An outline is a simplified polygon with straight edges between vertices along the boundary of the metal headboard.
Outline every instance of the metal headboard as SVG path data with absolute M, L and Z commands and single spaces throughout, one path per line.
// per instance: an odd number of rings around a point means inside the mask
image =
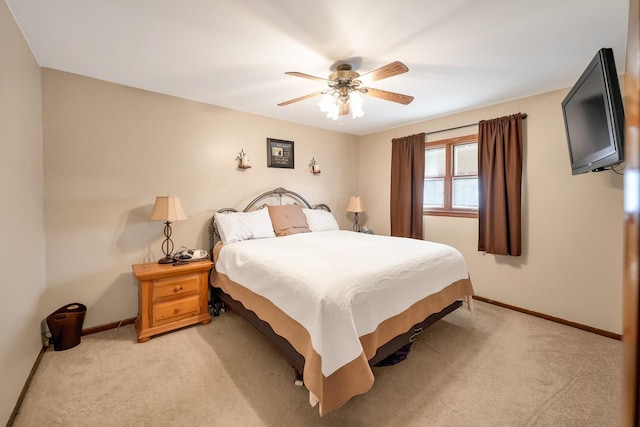
M 277 196 L 279 205 L 282 205 L 283 196 L 294 200 L 294 204 L 301 203 L 305 207 L 311 209 L 319 209 L 331 212 L 331 210 L 327 204 L 321 204 L 311 205 L 306 199 L 299 194 L 281 187 L 262 193 L 251 201 L 241 212 L 247 212 L 264 208 L 269 204 L 265 203 L 259 204 L 262 200 Z M 211 251 L 220 238 L 215 221 L 215 215 L 210 219 L 209 230 L 209 242 Z M 224 208 L 217 211 L 219 213 L 239 212 L 236 208 Z

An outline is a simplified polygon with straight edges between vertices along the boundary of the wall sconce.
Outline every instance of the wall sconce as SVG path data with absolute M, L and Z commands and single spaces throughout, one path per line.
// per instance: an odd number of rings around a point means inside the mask
M 315 175 L 317 175 L 321 173 L 321 171 L 319 165 L 315 160 L 313 157 L 308 166 L 311 168 L 311 172 Z
M 251 168 L 251 166 L 249 162 L 249 158 L 242 148 L 241 150 L 236 158 L 236 161 L 238 161 L 238 166 L 236 166 L 240 169 L 246 169 Z

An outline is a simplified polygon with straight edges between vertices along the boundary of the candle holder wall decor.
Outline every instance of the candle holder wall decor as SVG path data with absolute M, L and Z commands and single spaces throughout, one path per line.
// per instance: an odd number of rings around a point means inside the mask
M 321 173 L 320 167 L 318 163 L 315 160 L 313 157 L 309 164 L 311 171 L 314 175 L 317 175 Z
M 247 155 L 242 148 L 241 150 L 236 158 L 236 161 L 238 161 L 238 169 L 247 169 L 251 168 L 251 167 L 248 156 Z

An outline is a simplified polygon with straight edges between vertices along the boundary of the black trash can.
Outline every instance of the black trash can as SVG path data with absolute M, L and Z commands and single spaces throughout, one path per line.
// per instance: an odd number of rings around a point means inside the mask
M 72 303 L 58 309 L 46 318 L 47 324 L 52 336 L 55 351 L 65 350 L 76 346 L 80 343 L 81 339 L 83 322 L 86 314 L 86 306 L 79 303 Z

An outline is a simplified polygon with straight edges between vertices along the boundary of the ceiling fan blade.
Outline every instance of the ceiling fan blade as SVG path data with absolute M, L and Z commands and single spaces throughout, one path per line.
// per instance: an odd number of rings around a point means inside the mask
M 299 72 L 285 72 L 286 75 L 289 75 L 308 79 L 317 81 L 321 81 L 325 82 L 329 81 L 327 79 L 318 77 L 303 73 Z
M 397 93 L 385 91 L 383 90 L 371 88 L 367 88 L 366 95 L 371 96 L 385 100 L 407 105 L 413 101 L 414 97 Z
M 408 67 L 399 61 L 394 61 L 396 62 L 391 63 L 362 75 L 360 79 L 367 82 L 371 82 L 380 80 L 404 73 L 409 71 Z
M 317 96 L 322 95 L 324 91 L 321 91 L 317 92 L 300 97 L 296 98 L 277 104 L 279 106 L 284 106 L 297 102 L 307 99 Z
M 350 104 L 346 103 L 348 104 L 340 104 L 340 108 L 339 115 L 348 115 L 350 112 Z

